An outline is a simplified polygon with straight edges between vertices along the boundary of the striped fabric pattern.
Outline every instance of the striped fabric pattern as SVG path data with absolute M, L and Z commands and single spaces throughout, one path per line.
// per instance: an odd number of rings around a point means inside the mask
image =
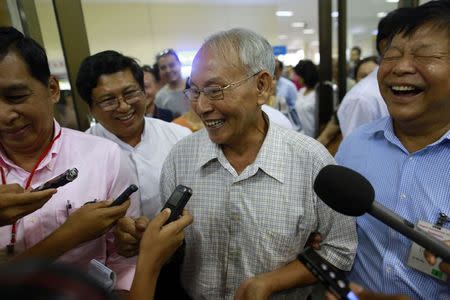
M 336 156 L 336 161 L 340 164 L 351 168 L 365 176 L 374 187 L 377 201 L 391 210 L 415 224 L 421 220 L 435 224 L 440 212 L 445 213 L 450 216 L 450 130 L 437 141 L 414 153 L 408 153 L 394 133 L 391 119 L 387 117 L 362 126 L 344 140 Z M 356 259 L 350 278 L 355 281 L 372 290 L 390 294 L 394 293 L 408 295 L 414 299 L 450 299 L 450 283 L 440 281 L 413 269 L 406 265 L 407 259 L 412 242 L 408 239 L 369 215 L 365 215 L 357 218 L 357 226 L 359 242 Z
M 233 299 L 235 292 L 245 279 L 261 273 L 272 271 L 293 261 L 302 250 L 310 233 L 318 229 L 323 235 L 323 243 L 321 255 L 341 269 L 350 270 L 356 247 L 356 232 L 354 218 L 346 217 L 333 211 L 317 198 L 312 188 L 313 182 L 320 168 L 335 162 L 325 148 L 312 139 L 291 130 L 284 129 L 271 122 L 264 142 L 255 161 L 238 175 L 225 157 L 219 146 L 211 142 L 205 130 L 197 132 L 178 143 L 169 155 L 163 167 L 161 182 L 162 199 L 166 199 L 177 184 L 183 184 L 192 188 L 193 195 L 187 206 L 194 216 L 194 223 L 186 230 L 186 253 L 182 273 L 183 285 L 193 299 Z M 310 288 L 289 290 L 275 295 L 270 299 L 305 299 L 310 292 Z

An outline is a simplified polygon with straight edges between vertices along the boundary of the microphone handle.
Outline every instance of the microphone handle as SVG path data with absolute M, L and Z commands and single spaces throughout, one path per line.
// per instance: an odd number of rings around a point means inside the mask
M 450 247 L 441 241 L 417 229 L 415 225 L 375 201 L 373 201 L 369 212 L 368 213 L 374 217 L 405 236 L 423 247 L 433 253 L 437 256 L 442 258 L 446 262 L 450 262 Z

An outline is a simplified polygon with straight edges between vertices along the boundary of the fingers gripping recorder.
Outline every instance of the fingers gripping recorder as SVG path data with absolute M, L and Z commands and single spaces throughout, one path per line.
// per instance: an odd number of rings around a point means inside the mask
M 68 183 L 73 181 L 74 180 L 78 177 L 78 171 L 76 168 L 72 168 L 65 171 L 65 172 L 58 176 L 51 179 L 43 184 L 32 190 L 32 192 L 35 192 L 53 188 L 57 188 L 63 186 Z

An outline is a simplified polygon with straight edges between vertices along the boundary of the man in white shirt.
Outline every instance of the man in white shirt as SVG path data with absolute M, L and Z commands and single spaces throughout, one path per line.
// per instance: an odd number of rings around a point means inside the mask
M 352 130 L 362 125 L 389 115 L 386 105 L 380 93 L 377 79 L 378 67 L 365 78 L 356 84 L 345 96 L 340 105 L 337 113 L 341 130 L 344 138 L 349 135 Z M 387 39 L 393 29 L 396 25 L 397 20 L 401 20 L 401 17 L 397 19 L 392 17 L 392 12 L 382 19 L 381 19 L 378 25 L 377 41 L 376 45 L 379 55 L 382 56 L 387 45 Z M 394 11 L 400 15 L 407 14 L 406 8 Z
M 136 172 L 141 198 L 141 206 L 142 214 L 148 217 L 153 217 L 161 208 L 159 186 L 159 182 L 162 165 L 172 146 L 185 136 L 191 134 L 189 130 L 178 125 L 151 118 L 144 118 L 145 110 L 145 99 L 143 79 L 143 73 L 136 61 L 115 51 L 104 51 L 85 58 L 80 67 L 77 78 L 77 88 L 82 98 L 88 103 L 92 114 L 99 123 L 87 130 L 87 132 L 116 142 L 129 159 L 129 162 Z
M 377 66 L 368 76 L 356 84 L 345 96 L 338 110 L 338 118 L 343 137 L 345 137 L 354 129 L 364 124 L 388 115 L 388 111 L 379 90 L 377 79 L 378 66 Z

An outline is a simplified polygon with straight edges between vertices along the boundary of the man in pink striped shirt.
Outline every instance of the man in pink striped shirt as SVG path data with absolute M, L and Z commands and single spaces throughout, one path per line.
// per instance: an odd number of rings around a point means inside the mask
M 118 206 L 109 207 L 111 200 L 99 201 L 85 205 L 89 201 L 115 198 L 129 185 L 136 182 L 135 175 L 123 161 L 119 147 L 113 142 L 69 129 L 60 127 L 53 117 L 53 104 L 59 100 L 59 89 L 58 82 L 50 73 L 44 49 L 31 39 L 25 37 L 13 28 L 0 27 L 0 169 L 2 177 L 2 184 L 18 184 L 26 188 L 34 188 L 69 169 L 77 168 L 79 172 L 78 179 L 58 189 L 57 193 L 39 209 L 27 215 L 10 225 L 0 227 L 0 260 L 32 258 L 50 259 L 77 265 L 83 268 L 87 267 L 91 259 L 96 259 L 112 269 L 117 276 L 116 290 L 129 290 L 134 274 L 135 260 L 119 256 L 116 252 L 110 230 L 117 220 L 126 214 L 134 216 L 139 215 L 139 199 L 133 199 Z

